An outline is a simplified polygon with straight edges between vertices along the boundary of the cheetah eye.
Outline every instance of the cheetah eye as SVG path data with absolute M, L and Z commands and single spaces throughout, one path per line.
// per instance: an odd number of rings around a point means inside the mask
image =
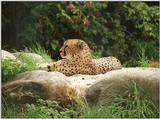
M 65 47 L 68 47 L 68 45 L 65 45 Z

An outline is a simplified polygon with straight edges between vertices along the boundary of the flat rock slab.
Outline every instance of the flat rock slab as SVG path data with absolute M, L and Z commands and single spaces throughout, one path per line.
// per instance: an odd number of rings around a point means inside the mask
M 114 93 L 121 89 L 118 88 L 120 87 L 115 88 L 112 84 L 118 84 L 127 82 L 131 80 L 139 81 L 142 87 L 147 93 L 156 105 L 158 105 L 159 97 L 159 89 L 160 73 L 160 69 L 158 68 L 124 68 L 120 70 L 115 70 L 108 72 L 104 74 L 94 75 L 75 75 L 68 77 L 58 72 L 48 72 L 39 70 L 35 71 L 25 72 L 17 75 L 11 79 L 11 81 L 6 83 L 2 85 L 2 91 L 3 95 L 4 95 L 11 99 L 14 98 L 15 101 L 19 101 L 18 97 L 22 95 L 23 102 L 34 97 L 34 95 L 45 98 L 46 99 L 54 99 L 62 101 L 63 103 L 67 103 L 72 102 L 72 97 L 78 96 L 85 97 L 90 104 L 95 103 L 103 101 L 108 100 L 108 96 L 103 96 L 108 94 L 108 92 Z M 19 95 L 20 92 L 23 92 L 23 94 Z M 122 93 L 124 92 L 119 92 Z

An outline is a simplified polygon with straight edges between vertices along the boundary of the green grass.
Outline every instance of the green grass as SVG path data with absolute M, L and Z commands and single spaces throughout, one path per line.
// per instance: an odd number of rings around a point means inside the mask
M 36 104 L 32 104 L 28 106 L 28 111 L 27 109 L 26 117 L 31 118 L 58 118 L 73 117 L 77 117 L 75 116 L 79 113 L 77 112 L 76 111 L 76 110 L 71 109 L 73 108 L 67 109 L 68 108 L 63 108 L 58 104 L 59 103 L 55 101 L 51 101 L 49 100 L 45 101 L 40 99 L 41 100 L 38 100 Z
M 146 57 L 146 52 L 145 48 L 147 47 L 144 47 L 140 45 L 139 44 L 140 50 L 139 48 L 137 55 L 138 53 L 138 61 L 137 62 L 138 66 L 143 67 L 145 67 L 149 64 L 149 60 L 147 56 Z
M 24 60 L 24 62 L 22 62 L 19 60 L 14 61 L 14 60 L 3 59 L 2 62 L 2 82 L 8 81 L 9 79 L 19 73 L 21 73 L 27 71 L 35 70 L 37 67 L 36 68 L 36 63 L 31 60 L 27 59 L 28 60 Z
M 24 52 L 35 53 L 43 57 L 48 63 L 51 62 L 52 62 L 51 56 L 49 55 L 48 51 L 43 48 L 40 44 L 37 43 L 32 46 L 30 47 L 32 48 L 27 48 L 27 47 L 23 50 L 21 51 Z
M 134 57 L 130 57 L 130 59 L 126 60 L 128 61 L 123 62 L 123 67 L 157 67 L 158 69 L 159 65 L 160 67 L 158 59 L 153 56 L 153 55 L 150 56 L 147 54 L 152 54 L 152 48 L 150 48 L 150 46 L 145 43 L 137 43 L 137 44 L 136 48 L 137 47 L 134 52 L 135 54 L 135 56 Z M 148 50 L 149 48 L 151 52 L 149 53 Z
M 4 106 L 4 103 L 2 106 L 2 117 L 5 118 L 76 118 L 80 116 L 83 106 L 78 104 L 73 105 L 69 105 L 69 107 L 63 108 L 57 101 L 45 100 L 39 99 L 38 101 L 33 104 L 26 104 L 22 106 L 13 104 L 8 104 Z
M 15 104 L 2 104 L 2 118 L 15 118 L 19 117 L 20 118 L 25 118 L 25 112 L 23 112 L 23 108 L 20 107 Z
M 112 95 L 112 100 L 109 102 L 104 103 L 106 104 L 98 104 L 90 107 L 86 113 L 85 113 L 84 117 L 89 118 L 127 118 L 158 118 L 159 116 L 159 111 L 158 109 L 153 103 L 145 94 L 145 93 L 140 87 L 137 83 L 133 82 L 130 84 L 125 86 L 129 90 L 126 92 L 123 93 L 125 94 L 118 94 Z
M 63 104 L 62 106 L 61 103 L 56 101 L 46 100 L 39 99 L 35 104 L 32 104 L 28 105 L 28 108 L 26 113 L 26 117 L 29 118 L 76 118 L 80 117 L 85 110 L 86 108 L 86 106 L 82 99 L 78 97 L 75 97 L 74 103 L 73 101 L 71 104 L 65 105 L 65 108 Z

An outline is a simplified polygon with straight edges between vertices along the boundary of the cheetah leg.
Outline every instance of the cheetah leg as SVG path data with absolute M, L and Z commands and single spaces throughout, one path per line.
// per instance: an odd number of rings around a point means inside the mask
M 44 70 L 49 72 L 50 71 L 55 71 L 56 69 L 55 70 L 56 66 L 56 62 L 52 62 L 54 63 L 42 64 L 41 64 L 39 68 L 40 70 Z

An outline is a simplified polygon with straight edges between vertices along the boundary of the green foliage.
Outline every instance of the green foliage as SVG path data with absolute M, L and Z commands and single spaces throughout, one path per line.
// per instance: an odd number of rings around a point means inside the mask
M 149 66 L 150 61 L 148 57 L 147 58 L 146 48 L 147 50 L 147 45 L 145 44 L 139 44 L 135 45 L 137 46 L 137 51 L 136 52 L 137 58 L 133 58 L 130 60 L 126 62 L 124 62 L 126 63 L 122 65 L 126 67 L 129 66 L 134 66 L 145 67 Z
M 25 66 L 24 68 L 23 65 L 20 63 L 16 61 L 6 60 L 2 60 L 2 81 L 6 81 L 11 77 L 18 73 L 22 72 L 25 70 Z
M 60 115 L 57 114 L 59 114 L 57 110 L 54 109 L 54 107 L 58 107 L 59 106 L 57 102 L 53 101 L 45 101 L 41 99 L 40 99 L 38 100 L 36 106 L 35 104 L 27 105 L 28 107 L 26 115 L 28 118 L 46 118 L 51 116 L 52 114 L 52 112 L 55 116 L 55 117 Z
M 91 53 L 93 58 L 100 58 L 102 56 L 102 52 L 99 50 L 97 50 L 97 47 L 95 43 L 92 43 L 92 48 L 94 49 L 91 49 Z
M 82 115 L 81 114 L 80 110 L 79 110 L 81 107 L 81 111 L 83 107 L 79 105 L 76 104 L 71 106 L 67 108 L 62 107 L 57 101 L 46 100 L 38 99 L 36 103 L 32 104 L 26 104 L 22 106 L 18 105 L 7 105 L 3 106 L 2 111 L 3 109 L 2 117 L 6 117 L 11 118 L 11 117 L 20 118 L 20 117 L 23 118 L 76 118 Z
M 7 81 L 17 74 L 20 73 L 27 71 L 29 71 L 33 70 L 37 68 L 36 65 L 36 63 L 29 59 L 21 58 L 21 60 L 18 59 L 14 61 L 14 60 L 3 59 L 2 62 L 2 82 L 6 82 Z
M 89 118 L 127 118 L 158 118 L 159 116 L 158 106 L 157 108 L 150 99 L 145 95 L 143 94 L 145 93 L 143 89 L 142 91 L 140 84 L 139 86 L 137 82 L 132 81 L 128 84 L 126 85 L 122 85 L 128 90 L 126 91 L 122 94 L 116 94 L 112 95 L 112 100 L 103 104 L 98 104 L 89 108 L 87 112 L 85 113 L 84 117 Z
M 125 64 L 126 62 L 130 66 L 137 66 L 140 64 L 136 62 L 140 59 L 139 58 L 137 51 L 140 50 L 137 44 L 144 44 L 148 46 L 145 50 L 146 56 L 149 60 L 158 60 L 158 54 L 159 46 L 158 48 L 159 18 L 159 10 L 158 6 L 149 6 L 144 2 L 44 2 L 40 2 L 36 3 L 30 2 L 23 2 L 23 7 L 27 12 L 25 17 L 23 13 L 17 11 L 19 14 L 19 16 L 23 16 L 26 18 L 22 20 L 20 18 L 18 24 L 16 25 L 19 29 L 23 28 L 21 31 L 17 32 L 17 38 L 19 47 L 24 46 L 21 44 L 25 44 L 29 48 L 33 43 L 37 42 L 47 49 L 49 53 L 53 53 L 53 59 L 58 57 L 58 52 L 64 40 L 70 38 L 79 38 L 83 39 L 88 43 L 92 50 L 97 52 L 92 54 L 96 57 L 108 56 L 112 55 L 117 57 Z M 6 21 L 12 19 L 9 17 L 7 17 L 8 13 L 3 15 L 4 17 L 3 21 Z M 4 29 L 7 22 L 2 22 Z M 97 44 L 95 48 L 93 44 Z M 22 26 L 19 24 L 23 22 Z M 4 44 L 3 46 L 8 45 Z M 7 39 L 3 39 L 4 41 Z
M 71 109 L 63 108 L 55 101 L 51 101 L 49 100 L 45 101 L 41 99 L 40 98 L 37 102 L 37 104 L 34 104 L 28 105 L 28 110 L 26 114 L 27 117 L 30 118 L 60 118 L 73 117 L 77 117 L 78 113 L 78 111 L 77 113 L 75 109 L 74 111 L 71 107 Z
M 48 51 L 43 48 L 39 43 L 35 43 L 35 45 L 33 45 L 29 48 L 25 47 L 25 50 L 22 52 L 35 53 L 43 57 L 46 61 L 47 62 L 49 63 L 52 62 L 51 56 L 49 55 Z
M 138 66 L 140 66 L 144 67 L 148 66 L 149 62 L 148 58 L 146 57 L 146 53 L 144 47 L 143 48 L 140 44 L 139 46 L 140 48 L 138 52 L 137 50 L 138 54 L 138 58 L 139 62 L 138 60 Z
M 134 54 L 133 56 L 135 56 L 135 60 L 139 60 L 139 51 L 141 52 L 142 47 L 144 50 L 145 48 L 145 57 L 147 57 L 149 59 L 154 59 L 158 60 L 158 28 L 159 20 L 158 15 L 159 17 L 158 7 L 152 6 L 154 7 L 149 7 L 144 3 L 139 4 L 138 2 L 133 2 L 135 3 L 126 3 L 123 8 L 127 9 L 123 12 L 125 12 L 124 18 L 125 16 L 125 21 L 122 22 L 126 25 L 126 29 L 129 35 L 135 38 L 133 40 L 131 37 L 129 51 L 132 51 L 127 55 Z M 138 65 L 139 67 L 139 63 L 135 65 Z M 142 57 L 145 59 L 147 58 Z M 141 45 L 141 47 L 138 46 Z M 131 49 L 133 50 L 130 50 Z

